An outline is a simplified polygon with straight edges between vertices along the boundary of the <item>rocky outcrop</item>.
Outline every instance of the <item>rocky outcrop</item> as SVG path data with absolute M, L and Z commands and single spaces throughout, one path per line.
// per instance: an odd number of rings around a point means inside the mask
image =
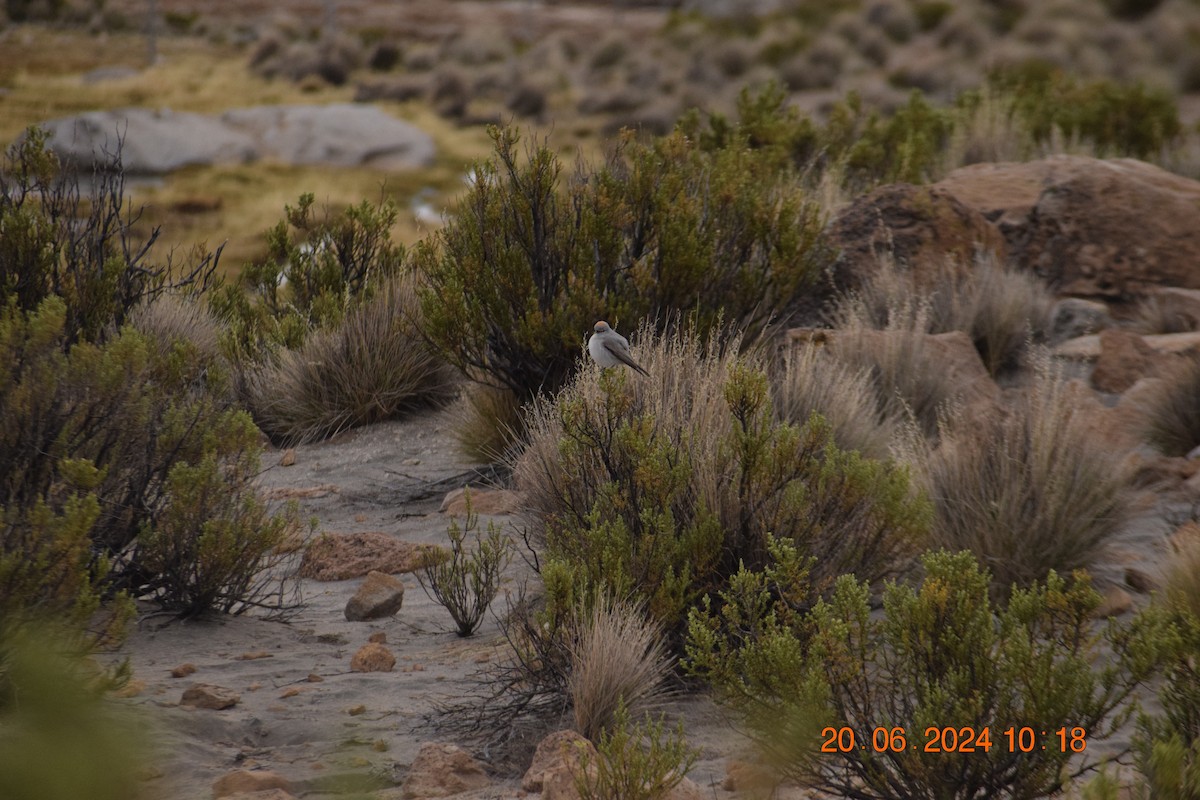
M 432 165 L 436 150 L 431 137 L 411 124 L 395 118 L 372 106 L 345 103 L 326 105 L 263 106 L 231 110 L 216 116 L 160 109 L 132 108 L 90 112 L 40 123 L 48 134 L 48 146 L 64 162 L 84 170 L 106 166 L 119 147 L 124 170 L 130 175 L 158 175 L 190 166 L 273 160 L 291 164 L 343 166 L 366 166 L 391 170 L 404 170 Z
M 842 251 L 836 267 L 836 283 L 852 287 L 877 268 L 881 258 L 893 257 L 899 265 L 912 271 L 918 285 L 931 285 L 949 266 L 968 270 L 979 252 L 990 252 L 1003 263 L 1006 245 L 998 230 L 976 209 L 961 201 L 944 188 L 894 184 L 881 187 L 852 201 L 831 224 L 829 231 L 831 242 Z
M 552 782 L 559 773 L 566 773 L 568 777 L 578 772 L 585 753 L 592 762 L 596 757 L 595 748 L 589 740 L 572 730 L 561 730 L 550 734 L 539 742 L 530 766 L 523 777 L 521 787 L 523 791 L 531 793 L 541 793 L 548 780 Z
M 406 543 L 384 532 L 360 532 L 356 533 L 327 533 L 314 540 L 305 550 L 299 570 L 300 576 L 321 581 L 345 580 L 364 576 L 373 571 L 391 574 L 410 572 L 422 566 L 428 557 L 443 552 L 437 545 Z
M 975 164 L 953 172 L 929 190 L 945 192 L 991 221 L 1006 241 L 1011 262 L 1042 276 L 1061 294 L 1110 299 L 1141 295 L 1154 286 L 1169 285 L 1197 290 L 1200 283 L 1200 182 L 1181 177 L 1146 163 L 1130 159 L 1103 160 L 1076 156 L 1058 156 L 1027 163 Z
M 446 797 L 487 787 L 491 782 L 483 767 L 462 748 L 456 745 L 440 743 L 426 743 L 421 745 L 419 752 L 412 764 L 402 787 L 402 797 L 409 800 Z
M 382 618 L 394 615 L 402 606 L 405 588 L 403 583 L 393 576 L 377 571 L 371 571 L 347 604 L 344 611 L 345 618 L 349 621 L 362 621 Z

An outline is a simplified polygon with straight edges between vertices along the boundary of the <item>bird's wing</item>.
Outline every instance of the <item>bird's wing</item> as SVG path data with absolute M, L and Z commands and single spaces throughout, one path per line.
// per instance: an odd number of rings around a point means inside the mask
M 643 368 L 634 361 L 630 355 L 626 346 L 622 343 L 609 340 L 603 342 L 604 349 L 620 361 L 630 367 L 643 374 L 648 374 Z

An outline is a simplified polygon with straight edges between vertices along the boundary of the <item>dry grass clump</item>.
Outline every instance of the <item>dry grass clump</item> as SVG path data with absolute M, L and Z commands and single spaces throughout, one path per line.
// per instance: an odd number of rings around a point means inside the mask
M 1187 354 L 1178 359 L 1160 375 L 1162 379 L 1143 398 L 1140 403 L 1142 434 L 1149 443 L 1167 456 L 1184 456 L 1200 443 L 1200 354 Z
M 1191 615 L 1200 620 L 1200 539 L 1194 536 L 1177 545 L 1176 552 L 1167 565 L 1164 583 L 1164 598 L 1168 606 L 1174 610 Z
M 178 340 L 186 341 L 193 346 L 206 362 L 218 358 L 221 324 L 206 304 L 192 297 L 169 294 L 161 294 L 150 303 L 137 308 L 130 317 L 133 326 L 152 341 L 166 345 Z
M 612 728 L 615 716 L 622 705 L 636 718 L 660 703 L 664 697 L 664 681 L 671 671 L 675 660 L 667 651 L 662 627 L 647 618 L 639 604 L 624 600 L 615 600 L 602 593 L 594 603 L 590 612 L 579 612 L 581 617 L 578 637 L 570 646 L 571 670 L 568 686 L 572 702 L 576 730 L 591 741 L 598 741 L 603 732 Z
M 466 387 L 452 412 L 454 418 L 453 431 L 463 452 L 474 459 L 489 463 L 501 462 L 516 455 L 523 443 L 524 427 L 521 404 L 512 390 L 481 383 L 471 383 Z
M 932 499 L 935 510 L 931 543 L 950 551 L 971 550 L 992 573 L 994 588 L 1004 593 L 1014 583 L 1024 587 L 1044 578 L 1049 569 L 1064 575 L 1092 564 L 1133 515 L 1132 468 L 1128 461 L 1099 441 L 1065 382 L 1049 365 L 1041 365 L 1033 384 L 1009 412 L 992 419 L 957 417 L 944 427 L 940 447 L 914 441 L 908 458 Z
M 980 257 L 969 271 L 948 263 L 928 286 L 922 285 L 912 273 L 899 267 L 893 261 L 884 261 L 857 291 L 841 299 L 833 314 L 836 326 L 843 328 L 905 329 L 930 333 L 941 333 L 958 330 L 968 333 L 989 373 L 994 377 L 1020 368 L 1028 355 L 1029 344 L 1047 339 L 1052 323 L 1053 296 L 1038 277 L 1001 266 L 991 257 Z
M 333 331 L 313 333 L 298 350 L 284 350 L 275 362 L 246 376 L 246 401 L 261 429 L 275 440 L 291 445 L 329 437 L 345 429 L 388 419 L 450 401 L 456 387 L 454 373 L 420 338 L 412 324 L 419 313 L 413 282 L 403 278 L 381 288 L 375 298 L 350 312 L 342 325 Z
M 864 369 L 856 369 L 832 356 L 821 347 L 814 345 L 801 345 L 791 349 L 785 354 L 782 366 L 772 380 L 772 397 L 777 416 L 783 421 L 799 425 L 808 420 L 813 413 L 820 413 L 830 426 L 834 440 L 841 449 L 857 451 L 871 458 L 889 458 L 891 443 L 899 431 L 902 419 L 882 415 L 870 372 Z
M 961 393 L 962 388 L 949 372 L 936 363 L 927 336 L 928 307 L 907 305 L 894 308 L 886 324 L 880 329 L 851 321 L 839 329 L 832 348 L 833 354 L 853 371 L 865 371 L 876 388 L 877 418 L 884 420 L 911 420 L 928 438 L 937 436 L 940 420 Z
M 1196 312 L 1200 305 L 1196 301 L 1184 298 L 1174 293 L 1166 292 L 1152 294 L 1139 301 L 1134 307 L 1128 327 L 1141 334 L 1165 334 L 1196 331 L 1200 326 L 1200 315 Z

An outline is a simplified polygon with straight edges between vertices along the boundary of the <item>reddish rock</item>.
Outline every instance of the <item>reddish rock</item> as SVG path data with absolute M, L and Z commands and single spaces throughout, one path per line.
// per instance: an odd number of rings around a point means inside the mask
M 191 663 L 184 663 L 172 669 L 170 674 L 175 678 L 179 678 L 186 677 L 196 672 L 197 670 L 196 666 Z
M 226 798 L 241 793 L 260 792 L 270 790 L 281 790 L 288 793 L 291 788 L 290 782 L 278 773 L 267 770 L 236 770 L 219 778 L 213 785 L 213 798 Z
M 521 785 L 522 790 L 533 793 L 542 791 L 546 773 L 557 770 L 579 765 L 582 754 L 588 753 L 594 761 L 596 751 L 591 742 L 573 730 L 561 730 L 550 734 L 542 739 L 536 749 L 530 766 L 524 774 Z
M 279 466 L 286 467 L 293 466 L 296 462 L 296 454 L 294 448 L 289 448 L 283 452 L 279 462 Z
M 351 659 L 351 672 L 392 672 L 396 661 L 395 657 L 388 648 L 381 644 L 375 643 L 368 643 L 358 650 Z
M 912 270 L 919 286 L 931 286 L 950 264 L 968 270 L 980 252 L 993 253 L 1001 264 L 1005 259 L 1005 241 L 996 228 L 977 210 L 962 202 L 946 190 L 935 187 L 893 184 L 878 188 L 853 200 L 828 228 L 831 241 L 841 252 L 836 268 L 836 283 L 852 288 L 877 268 L 881 258 L 894 258 L 898 264 Z
M 396 577 L 377 571 L 371 571 L 355 593 L 346 604 L 343 614 L 348 621 L 362 621 L 387 617 L 395 614 L 402 606 L 405 588 L 403 583 Z
M 223 800 L 295 800 L 295 796 L 281 789 L 269 789 L 267 790 L 248 792 L 238 792 L 234 794 L 226 796 Z
M 240 702 L 240 696 L 235 692 L 223 687 L 207 684 L 195 684 L 183 692 L 180 702 L 180 706 L 191 706 L 197 708 L 219 710 L 230 708 Z
M 313 541 L 305 550 L 299 570 L 300 576 L 322 581 L 345 580 L 364 576 L 373 570 L 388 574 L 411 572 L 422 565 L 428 554 L 442 552 L 443 548 L 433 545 L 405 542 L 383 532 L 362 532 L 358 533 L 327 533 Z
M 1102 160 L 1076 156 L 1056 156 L 1039 161 L 1023 163 L 977 164 L 955 170 L 932 188 L 945 191 L 993 221 L 1006 240 L 1011 261 L 1044 277 L 1062 294 L 1100 298 L 1128 297 L 1142 295 L 1155 285 L 1200 289 L 1200 207 L 1200 183 L 1133 159 Z
M 374 633 L 373 633 L 368 637 L 368 641 L 374 643 L 383 644 L 387 644 L 387 637 L 385 632 L 379 631 Z
M 768 770 L 759 765 L 739 760 L 729 760 L 726 765 L 726 775 L 721 785 L 726 791 L 737 792 L 754 796 L 769 796 L 775 788 L 778 781 L 772 777 Z
M 482 789 L 490 785 L 491 781 L 483 767 L 462 748 L 456 745 L 439 743 L 426 743 L 421 746 L 402 786 L 402 797 L 408 800 L 447 797 L 464 792 Z
M 1099 391 L 1120 394 L 1157 368 L 1160 356 L 1142 337 L 1132 332 L 1116 328 L 1110 328 L 1101 332 L 1098 337 L 1100 351 L 1091 376 L 1091 385 Z
M 440 511 L 452 515 L 465 515 L 467 498 L 469 495 L 472 513 L 486 515 L 504 515 L 516 513 L 520 508 L 520 493 L 509 490 L 492 490 L 459 488 L 448 493 L 441 504 Z
M 1124 572 L 1124 578 L 1125 584 L 1137 592 L 1144 594 L 1148 594 L 1159 588 L 1160 582 L 1158 578 L 1154 576 L 1148 571 L 1142 568 L 1134 566 L 1128 566 Z
M 1127 591 L 1117 586 L 1112 586 L 1105 592 L 1101 603 L 1094 613 L 1095 617 L 1099 619 L 1122 615 L 1130 611 L 1133 606 L 1133 598 Z

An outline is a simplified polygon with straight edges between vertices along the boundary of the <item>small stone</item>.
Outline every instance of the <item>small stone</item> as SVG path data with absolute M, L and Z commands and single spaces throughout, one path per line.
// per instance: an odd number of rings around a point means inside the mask
M 139 679 L 132 679 L 123 686 L 115 691 L 114 693 L 115 697 L 130 698 L 140 695 L 146 689 L 146 685 L 144 681 Z
M 361 648 L 351 659 L 351 672 L 392 672 L 396 660 L 394 655 L 383 645 L 376 643 L 369 643 Z
M 361 704 L 353 707 L 347 710 L 347 713 L 351 716 L 357 716 L 361 715 L 366 712 L 367 709 L 365 705 Z
M 172 669 L 170 675 L 175 678 L 181 678 L 186 677 L 196 672 L 197 670 L 196 666 L 191 663 L 184 663 Z
M 195 684 L 184 691 L 180 701 L 180 706 L 190 706 L 204 709 L 221 710 L 229 708 L 240 702 L 240 696 L 231 690 L 219 686 L 207 684 Z
M 402 461 L 402 465 L 409 466 L 416 466 L 421 464 L 421 460 L 417 458 L 409 458 Z
M 345 618 L 350 621 L 361 621 L 381 618 L 393 615 L 402 607 L 404 592 L 404 583 L 392 575 L 373 570 L 368 573 L 365 580 L 347 604 L 344 611 Z
M 250 770 L 240 769 L 226 774 L 217 780 L 213 785 L 213 798 L 227 798 L 240 793 L 261 792 L 275 789 L 282 790 L 286 792 L 290 791 L 290 783 L 287 779 L 275 772 L 268 770 Z
M 290 687 L 282 692 L 279 696 L 279 699 L 285 699 L 296 696 L 302 693 L 302 689 L 295 687 Z
M 256 651 L 244 653 L 237 657 L 237 660 L 255 660 L 268 658 L 272 658 L 274 655 L 266 651 L 260 651 Z
M 406 800 L 447 797 L 469 791 L 480 790 L 490 785 L 491 781 L 483 767 L 462 748 L 456 745 L 439 743 L 424 743 L 421 747 L 402 786 L 402 797 Z
M 310 673 L 307 677 L 307 681 L 311 683 L 322 682 L 325 680 L 322 676 L 314 673 Z
M 439 510 L 443 513 L 454 516 L 466 514 L 467 499 L 469 496 L 472 513 L 492 516 L 512 514 L 519 510 L 521 497 L 519 493 L 511 490 L 492 490 L 460 488 L 449 492 L 445 497 Z
M 294 448 L 289 448 L 283 452 L 279 462 L 279 465 L 283 467 L 288 467 L 294 465 L 296 461 L 296 454 Z
M 1093 614 L 1097 619 L 1103 619 L 1124 614 L 1131 610 L 1133 606 L 1133 598 L 1128 592 L 1118 586 L 1113 586 L 1106 591 L 1102 601 Z
M 368 641 L 374 643 L 383 644 L 387 644 L 387 637 L 385 632 L 380 631 L 374 633 L 369 636 Z

